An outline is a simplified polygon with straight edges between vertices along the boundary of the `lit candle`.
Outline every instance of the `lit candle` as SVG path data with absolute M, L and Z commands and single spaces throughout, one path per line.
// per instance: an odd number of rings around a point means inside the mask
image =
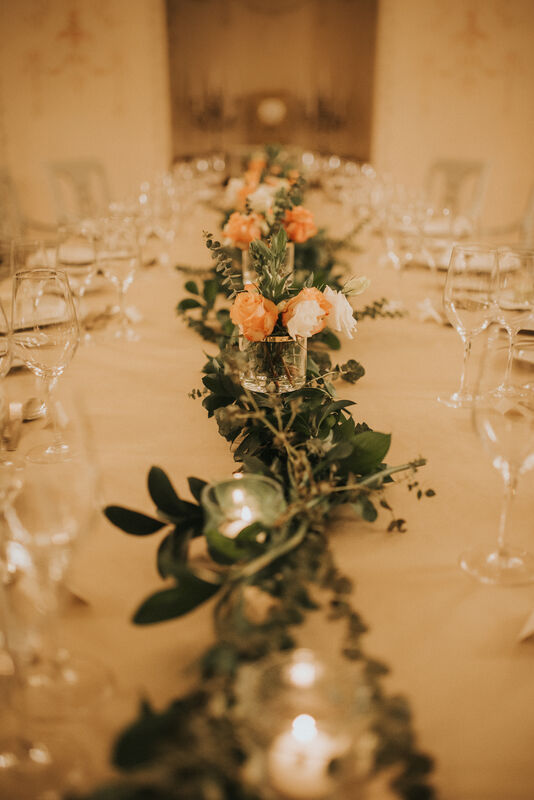
M 343 755 L 347 749 L 347 744 L 343 738 L 335 737 L 328 733 L 317 728 L 316 720 L 309 714 L 300 714 L 293 721 L 290 729 L 277 736 L 269 750 L 267 758 L 268 773 L 272 786 L 286 797 L 296 800 L 319 800 L 332 794 L 336 788 L 336 779 L 330 774 L 329 767 L 333 759 Z
M 246 527 L 254 520 L 254 515 L 252 510 L 249 505 L 244 504 L 237 512 L 237 517 L 233 519 L 221 524 L 220 529 L 220 533 L 229 538 L 234 538 Z

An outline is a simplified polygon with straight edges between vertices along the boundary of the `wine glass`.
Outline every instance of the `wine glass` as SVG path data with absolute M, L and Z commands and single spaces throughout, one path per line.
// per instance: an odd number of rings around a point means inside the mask
M 96 243 L 94 226 L 80 222 L 60 227 L 58 231 L 58 239 L 56 251 L 56 267 L 66 272 L 71 290 L 75 300 L 78 317 L 82 326 L 82 320 L 81 307 L 83 298 L 97 270 L 96 251 Z M 83 341 L 88 342 L 91 338 L 89 331 L 83 331 Z
M 507 541 L 507 520 L 511 504 L 515 494 L 519 477 L 534 466 L 534 386 L 532 382 L 532 366 L 523 363 L 513 355 L 510 363 L 507 337 L 499 322 L 493 322 L 484 335 L 484 345 L 472 410 L 472 417 L 475 430 L 492 461 L 493 466 L 501 473 L 504 483 L 504 492 L 496 547 L 492 549 L 470 549 L 460 556 L 460 567 L 484 583 L 510 586 L 534 582 L 534 556 L 522 549 L 509 545 Z M 502 382 L 507 370 L 511 379 L 505 394 L 502 393 Z
M 17 539 L 30 555 L 33 573 L 17 583 L 13 590 L 13 616 L 25 619 L 23 626 L 32 630 L 31 640 L 20 658 L 25 703 L 31 716 L 46 719 L 76 713 L 93 701 L 109 694 L 112 683 L 108 670 L 93 658 L 68 652 L 60 643 L 59 628 L 61 602 L 66 593 L 64 588 L 65 578 L 76 547 L 90 531 L 99 510 L 99 474 L 87 418 L 80 395 L 64 384 L 57 393 L 65 423 L 64 437 L 70 448 L 71 459 L 50 462 L 26 461 L 23 486 L 16 500 L 11 526 L 16 532 Z M 32 430 L 27 436 L 39 437 L 40 433 Z
M 118 312 L 119 326 L 114 333 L 114 338 L 120 338 L 130 342 L 139 340 L 139 335 L 131 326 L 125 307 L 126 294 L 133 281 L 140 262 L 140 252 L 137 229 L 133 219 L 125 217 L 112 217 L 103 221 L 102 226 L 101 248 L 98 253 L 98 264 L 104 275 L 113 285 L 117 291 L 118 301 Z
M 0 709 L 0 796 L 43 800 L 61 796 L 68 791 L 80 790 L 88 783 L 88 758 L 80 742 L 57 731 L 51 724 L 52 720 L 47 720 L 46 731 L 38 731 L 33 722 L 25 689 L 26 679 L 23 667 L 30 640 L 30 630 L 22 623 L 22 615 L 17 614 L 17 606 L 20 601 L 19 588 L 28 583 L 32 586 L 31 601 L 36 602 L 32 584 L 35 573 L 33 560 L 29 562 L 21 578 L 14 586 L 6 590 L 4 581 L 0 579 L 0 628 L 5 643 L 2 655 L 2 682 L 5 700 Z M 10 538 L 21 525 L 12 505 L 23 489 L 25 477 L 25 463 L 15 459 L 9 461 L 5 459 L 0 464 L 0 565 L 5 570 L 7 548 Z
M 498 309 L 498 319 L 508 333 L 509 341 L 508 361 L 501 391 L 506 392 L 509 388 L 514 349 L 519 331 L 526 320 L 534 310 L 534 249 L 505 247 L 498 250 L 497 255 L 498 269 L 496 291 L 496 302 Z
M 452 252 L 444 289 L 443 304 L 447 318 L 461 337 L 464 347 L 463 367 L 459 389 L 451 395 L 437 397 L 440 402 L 452 408 L 470 407 L 472 403 L 472 395 L 467 385 L 467 374 L 473 338 L 486 328 L 494 316 L 494 294 L 497 267 L 496 252 L 493 248 L 476 244 L 454 245 Z
M 25 457 L 36 460 L 52 461 L 71 457 L 69 445 L 63 440 L 60 423 L 56 414 L 53 393 L 59 377 L 64 373 L 76 350 L 79 342 L 79 325 L 67 276 L 63 271 L 44 268 L 36 268 L 15 273 L 13 281 L 12 322 L 13 353 L 43 382 L 47 415 L 53 431 L 53 442 L 45 446 L 38 446 Z

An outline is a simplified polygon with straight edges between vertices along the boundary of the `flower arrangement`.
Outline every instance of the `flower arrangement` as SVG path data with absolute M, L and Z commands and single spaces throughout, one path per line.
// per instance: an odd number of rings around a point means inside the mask
M 250 253 L 258 278 L 256 283 L 247 283 L 242 291 L 237 293 L 230 311 L 230 319 L 239 328 L 241 350 L 247 358 L 242 374 L 242 379 L 247 388 L 259 391 L 292 391 L 304 385 L 306 378 L 306 356 L 307 340 L 328 326 L 352 339 L 357 324 L 348 298 L 364 291 L 370 282 L 365 278 L 352 278 L 339 292 L 328 286 L 321 289 L 313 285 L 313 274 L 310 274 L 306 285 L 298 291 L 293 288 L 291 274 L 285 274 L 282 269 L 288 240 L 285 228 L 281 227 L 268 244 L 258 239 L 251 240 Z
M 246 283 L 243 291 L 236 294 L 230 313 L 231 319 L 239 328 L 241 334 L 250 341 L 262 341 L 273 333 L 288 335 L 294 339 L 298 337 L 308 338 L 322 331 L 327 324 L 334 329 L 352 338 L 357 324 L 348 297 L 361 294 L 370 284 L 366 277 L 353 278 L 346 282 L 341 291 L 336 291 L 327 285 L 322 291 L 313 285 L 313 275 L 309 275 L 308 284 L 295 294 L 292 288 L 291 276 L 280 276 L 279 266 L 283 261 L 287 244 L 287 234 L 283 228 L 271 239 L 270 246 L 257 239 L 251 241 L 250 251 L 259 276 L 257 284 Z

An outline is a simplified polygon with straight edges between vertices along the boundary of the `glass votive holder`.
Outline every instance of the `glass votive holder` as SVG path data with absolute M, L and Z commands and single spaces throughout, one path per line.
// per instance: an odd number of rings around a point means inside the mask
M 371 692 L 361 677 L 361 668 L 355 664 L 322 660 L 312 650 L 298 649 L 288 654 L 277 654 L 261 664 L 249 667 L 237 688 L 242 733 L 250 753 L 249 769 L 245 769 L 245 780 L 256 786 L 269 786 L 272 797 L 288 800 L 357 800 L 361 795 L 370 765 L 370 746 L 374 747 L 374 735 L 370 731 Z
M 201 501 L 205 514 L 205 531 L 215 530 L 228 538 L 234 538 L 245 528 L 255 522 L 261 522 L 267 527 L 272 526 L 286 507 L 282 486 L 266 476 L 241 473 L 230 479 L 203 487 Z
M 306 384 L 307 352 L 307 339 L 300 336 L 269 336 L 260 341 L 250 341 L 240 334 L 239 341 L 239 349 L 243 356 L 242 366 L 240 370 L 240 382 L 248 390 L 258 392 L 285 393 L 298 390 Z
M 251 261 L 249 250 L 242 250 L 242 269 L 243 285 L 250 283 L 256 283 L 258 276 Z M 281 271 L 281 277 L 292 274 L 294 270 L 295 247 L 293 242 L 287 242 L 285 256 Z

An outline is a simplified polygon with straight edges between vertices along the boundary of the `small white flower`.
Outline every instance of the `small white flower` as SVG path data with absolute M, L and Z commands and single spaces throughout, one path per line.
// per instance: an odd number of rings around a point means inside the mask
M 345 284 L 342 291 L 344 295 L 349 296 L 354 296 L 358 295 L 362 293 L 368 288 L 370 284 L 370 280 L 364 276 L 359 277 L 353 277 L 348 281 Z
M 272 186 L 265 184 L 260 184 L 255 190 L 255 191 L 248 195 L 248 201 L 252 210 L 257 213 L 266 214 L 273 205 L 274 197 L 278 190 L 278 187 Z
M 239 178 L 231 178 L 228 183 L 226 189 L 223 202 L 225 209 L 232 209 L 236 207 L 239 197 L 239 193 L 243 188 L 245 184 L 243 179 Z
M 349 338 L 353 338 L 353 332 L 356 328 L 356 321 L 353 315 L 353 310 L 344 293 L 334 291 L 328 286 L 324 289 L 323 294 L 326 299 L 332 306 L 331 310 L 328 317 L 328 325 L 337 331 L 342 332 Z
M 318 326 L 320 319 L 325 315 L 324 311 L 316 300 L 303 300 L 296 305 L 294 314 L 287 324 L 288 333 L 294 339 L 298 336 L 309 338 L 314 330 Z

